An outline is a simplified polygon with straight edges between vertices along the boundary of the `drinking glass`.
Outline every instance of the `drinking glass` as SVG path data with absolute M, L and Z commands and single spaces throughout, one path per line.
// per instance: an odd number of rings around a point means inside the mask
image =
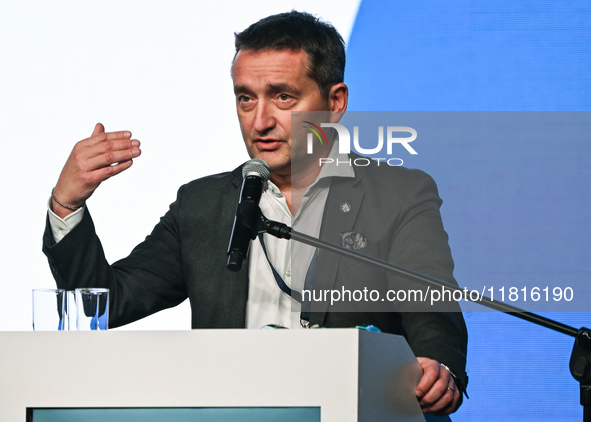
M 76 326 L 78 331 L 95 330 L 108 330 L 109 300 L 109 290 L 101 288 L 79 288 L 75 290 L 76 314 Z
M 34 331 L 58 331 L 67 329 L 66 316 L 65 290 L 61 289 L 43 289 L 33 289 L 32 294 L 32 304 L 33 312 L 32 319 Z

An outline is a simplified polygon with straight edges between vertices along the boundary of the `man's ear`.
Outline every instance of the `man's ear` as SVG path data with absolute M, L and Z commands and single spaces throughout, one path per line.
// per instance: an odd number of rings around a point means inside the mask
M 339 121 L 343 113 L 346 111 L 348 103 L 348 88 L 346 84 L 342 83 L 339 83 L 332 86 L 328 96 L 328 102 L 329 110 L 332 111 L 331 116 L 331 122 L 335 123 Z

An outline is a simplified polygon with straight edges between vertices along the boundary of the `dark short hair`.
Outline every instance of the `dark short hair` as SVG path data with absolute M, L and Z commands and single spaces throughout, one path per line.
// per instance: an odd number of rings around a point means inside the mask
M 293 11 L 274 15 L 264 18 L 253 24 L 243 31 L 235 34 L 236 56 L 240 50 L 298 50 L 303 49 L 309 56 L 309 63 L 308 76 L 318 84 L 321 94 L 327 98 L 332 86 L 344 81 L 345 59 L 345 45 L 343 39 L 336 29 L 329 23 L 322 21 L 309 13 Z

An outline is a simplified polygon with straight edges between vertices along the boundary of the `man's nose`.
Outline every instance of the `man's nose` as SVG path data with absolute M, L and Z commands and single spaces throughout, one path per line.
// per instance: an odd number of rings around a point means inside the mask
M 253 126 L 254 130 L 261 134 L 263 134 L 275 127 L 276 123 L 274 106 L 270 103 L 265 101 L 259 101 L 256 108 Z

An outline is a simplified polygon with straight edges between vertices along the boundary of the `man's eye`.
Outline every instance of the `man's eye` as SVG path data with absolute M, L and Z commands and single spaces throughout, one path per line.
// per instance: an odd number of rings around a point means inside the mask
M 291 97 L 290 95 L 282 93 L 282 94 L 279 95 L 279 99 L 282 101 L 286 101 L 290 99 Z
M 243 103 L 248 102 L 250 101 L 250 97 L 249 97 L 245 95 L 240 95 L 238 98 L 239 102 Z

